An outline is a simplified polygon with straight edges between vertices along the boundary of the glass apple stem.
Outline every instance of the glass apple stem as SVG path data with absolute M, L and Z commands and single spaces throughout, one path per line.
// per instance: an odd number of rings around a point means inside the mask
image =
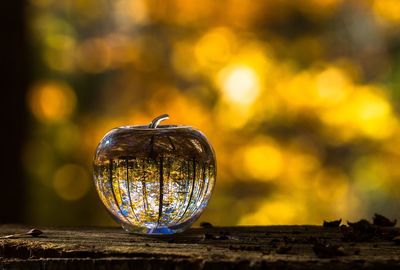
M 149 128 L 157 128 L 157 127 L 161 121 L 163 121 L 167 119 L 169 119 L 169 115 L 167 114 L 163 114 L 153 119 L 149 125 Z

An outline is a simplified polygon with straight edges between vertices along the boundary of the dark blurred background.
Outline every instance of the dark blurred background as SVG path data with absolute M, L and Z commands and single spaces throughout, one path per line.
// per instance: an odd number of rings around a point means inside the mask
M 11 1 L 3 4 L 0 10 L 0 30 L 3 35 L 0 44 L 0 71 L 1 77 L 0 84 L 2 95 L 0 102 L 0 108 L 2 128 L 0 138 L 2 145 L 2 155 L 0 169 L 3 173 L 2 174 L 0 193 L 0 222 L 22 222 L 26 219 L 24 213 L 27 206 L 27 197 L 28 191 L 26 187 L 26 181 L 21 159 L 21 155 L 25 141 L 28 137 L 27 132 L 29 132 L 28 124 L 28 116 L 25 98 L 29 84 L 30 79 L 28 53 L 28 42 L 26 26 L 26 20 L 24 11 L 26 7 L 24 1 Z
M 205 133 L 216 150 L 218 162 L 217 185 L 209 206 L 201 218 L 219 225 L 308 224 L 318 224 L 324 219 L 344 218 L 350 220 L 369 216 L 375 212 L 400 218 L 400 132 L 399 128 L 400 52 L 400 0 L 282 0 L 278 1 L 214 0 L 30 0 L 5 2 L 0 10 L 2 91 L 1 108 L 3 128 L 1 133 L 2 151 L 1 167 L 3 174 L 0 192 L 0 222 L 20 222 L 41 225 L 107 225 L 114 224 L 101 204 L 92 183 L 92 159 L 97 143 L 107 131 L 116 126 L 134 124 L 147 124 L 153 117 L 163 113 L 170 113 L 169 123 L 195 126 Z

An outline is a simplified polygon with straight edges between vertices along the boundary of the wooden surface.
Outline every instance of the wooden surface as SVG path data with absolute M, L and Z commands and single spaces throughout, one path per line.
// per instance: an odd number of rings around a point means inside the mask
M 11 239 L 0 239 L 0 269 L 192 269 L 318 269 L 400 269 L 400 244 L 390 237 L 375 237 L 353 241 L 343 240 L 343 235 L 339 228 L 325 228 L 317 226 L 271 226 L 267 227 L 229 227 L 195 228 L 181 234 L 160 237 L 131 235 L 118 228 L 37 228 L 44 232 L 40 237 L 27 236 Z M 28 231 L 31 227 L 11 225 L 0 225 L 0 236 Z

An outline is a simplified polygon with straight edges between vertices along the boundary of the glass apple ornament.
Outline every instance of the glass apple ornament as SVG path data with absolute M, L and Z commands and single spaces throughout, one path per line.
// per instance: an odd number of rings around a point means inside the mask
M 183 231 L 191 226 L 204 210 L 211 196 L 216 179 L 216 170 L 215 155 L 211 145 L 200 131 L 188 126 L 168 125 L 158 125 L 161 121 L 167 119 L 169 115 L 161 115 L 145 126 L 125 126 L 116 128 L 108 132 L 100 142 L 96 150 L 94 161 L 94 179 L 97 191 L 104 205 L 111 214 L 122 226 L 127 232 L 146 234 L 170 234 Z

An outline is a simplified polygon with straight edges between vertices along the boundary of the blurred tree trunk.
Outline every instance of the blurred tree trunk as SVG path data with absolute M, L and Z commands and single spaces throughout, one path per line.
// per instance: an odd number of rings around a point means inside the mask
M 1 172 L 0 203 L 0 222 L 19 222 L 23 221 L 24 203 L 26 199 L 21 157 L 22 144 L 25 136 L 26 116 L 25 95 L 28 83 L 27 42 L 25 19 L 25 0 L 14 0 L 12 1 L 2 1 L 0 11 L 0 71 L 1 76 L 0 85 L 2 98 L 0 98 L 1 126 L 0 138 L 1 142 L 1 162 L 0 168 Z

